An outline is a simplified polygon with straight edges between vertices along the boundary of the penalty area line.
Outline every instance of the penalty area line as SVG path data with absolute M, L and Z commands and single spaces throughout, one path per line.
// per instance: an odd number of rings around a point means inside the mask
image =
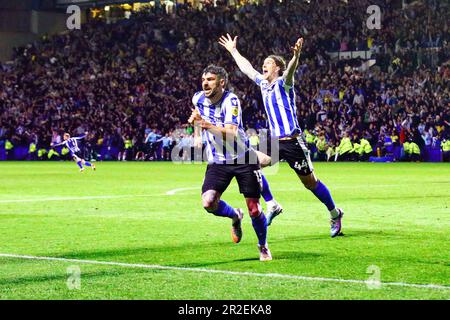
M 73 263 L 97 265 L 131 268 L 152 269 L 161 270 L 180 271 L 202 273 L 256 277 L 279 278 L 293 280 L 324 282 L 345 283 L 363 285 L 374 285 L 373 281 L 334 278 L 314 277 L 295 275 L 271 273 L 260 273 L 246 272 L 223 270 L 200 268 L 181 267 L 146 264 L 140 264 L 116 262 L 92 260 L 75 259 L 39 256 L 24 255 L 0 253 L 0 258 L 25 259 L 30 260 L 53 261 L 68 263 Z M 380 287 L 383 286 L 387 286 L 408 287 L 425 289 L 450 290 L 450 286 L 431 284 L 415 284 L 400 282 L 379 282 Z

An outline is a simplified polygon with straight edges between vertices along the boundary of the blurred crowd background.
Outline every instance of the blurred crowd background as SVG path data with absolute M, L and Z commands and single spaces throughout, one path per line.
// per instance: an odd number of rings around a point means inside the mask
M 195 92 L 201 90 L 201 71 L 209 64 L 221 65 L 229 72 L 231 89 L 241 99 L 244 123 L 254 147 L 264 143 L 268 126 L 259 89 L 239 71 L 231 57 L 216 41 L 224 33 L 239 36 L 238 49 L 260 70 L 265 56 L 275 53 L 291 59 L 290 48 L 301 35 L 305 40 L 299 67 L 295 76 L 297 115 L 315 160 L 332 161 L 366 161 L 372 158 L 396 160 L 427 161 L 449 161 L 450 117 L 449 80 L 450 73 L 449 34 L 450 8 L 446 1 L 428 0 L 402 7 L 395 6 L 393 1 L 376 0 L 334 1 L 267 1 L 263 5 L 249 4 L 236 7 L 223 2 L 203 3 L 201 9 L 185 4 L 168 7 L 161 6 L 137 13 L 115 23 L 94 20 L 82 25 L 81 29 L 43 37 L 38 41 L 16 48 L 11 61 L 0 63 L 0 159 L 66 159 L 69 153 L 62 149 L 51 150 L 49 145 L 61 142 L 63 132 L 69 132 L 73 136 L 88 134 L 82 143 L 85 159 L 102 160 L 169 160 L 173 146 L 182 146 L 189 151 L 193 143 L 193 128 L 186 123 L 191 111 L 191 98 Z M 366 25 L 368 6 L 376 4 L 381 8 L 381 29 L 369 30 Z M 339 53 L 363 51 L 365 55 L 343 60 Z M 191 161 L 191 154 L 184 152 L 184 160 Z

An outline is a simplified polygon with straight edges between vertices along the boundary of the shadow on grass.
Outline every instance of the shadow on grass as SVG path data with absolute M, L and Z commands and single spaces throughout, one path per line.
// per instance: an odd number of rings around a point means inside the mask
M 187 257 L 191 261 L 197 258 L 204 259 L 206 255 L 210 259 L 219 255 L 217 254 L 212 255 L 211 252 L 224 252 L 223 257 L 227 257 L 227 252 L 232 252 L 237 250 L 237 246 L 232 243 L 200 241 L 196 243 L 173 245 L 164 245 L 136 247 L 124 247 L 100 249 L 87 249 L 66 251 L 29 253 L 14 252 L 14 254 L 29 254 L 38 256 L 42 256 L 71 259 L 90 260 L 117 261 L 133 263 L 157 263 L 162 262 L 167 263 L 167 257 L 173 257 L 172 261 L 179 259 L 186 260 Z M 340 240 L 344 241 L 349 238 L 356 238 L 365 237 L 370 238 L 377 237 L 377 240 L 394 236 L 398 239 L 398 234 L 392 234 L 382 231 L 365 231 L 352 230 L 343 236 L 332 239 L 327 235 L 314 235 L 279 237 L 269 238 L 269 245 L 286 243 L 291 246 L 297 243 L 299 244 L 299 251 L 293 251 L 293 257 L 302 258 L 302 255 L 312 255 L 304 252 L 307 248 L 304 243 L 310 241 L 319 241 L 324 243 L 324 246 L 332 245 Z M 248 243 L 240 243 L 238 251 L 247 253 L 251 250 L 255 254 L 247 258 L 232 259 L 220 262 L 214 262 L 211 264 L 221 264 L 235 262 L 253 261 L 258 260 L 258 254 L 256 245 Z M 20 260 L 21 262 L 26 263 L 31 260 Z M 201 263 L 198 265 L 208 265 L 208 263 Z M 136 258 L 141 258 L 137 261 L 136 262 Z M 300 251 L 304 253 L 297 253 Z
M 8 288 L 8 286 L 13 286 L 26 285 L 36 283 L 53 281 L 58 282 L 58 285 L 61 285 L 63 289 L 65 288 L 69 290 L 66 286 L 67 281 L 70 275 L 66 273 L 66 266 L 62 266 L 57 270 L 61 270 L 64 272 L 59 274 L 30 276 L 26 276 L 20 277 L 16 276 L 9 278 L 0 278 L 0 288 Z M 107 276 L 113 276 L 129 274 L 131 269 L 126 269 L 119 266 L 115 267 L 113 266 L 94 266 L 97 267 L 105 267 L 109 270 L 99 271 L 84 272 L 82 268 L 81 278 L 82 282 L 89 281 L 86 279 L 92 279 L 99 278 Z M 132 269 L 134 274 L 139 273 L 143 273 L 163 271 L 159 269 L 139 269 L 135 268 L 137 269 Z M 111 271 L 111 267 L 116 268 Z M 68 261 L 66 264 L 70 264 Z

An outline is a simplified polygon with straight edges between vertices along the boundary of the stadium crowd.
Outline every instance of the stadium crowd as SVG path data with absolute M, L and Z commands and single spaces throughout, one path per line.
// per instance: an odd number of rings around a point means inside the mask
M 274 53 L 290 58 L 290 47 L 300 35 L 306 38 L 296 79 L 298 117 L 315 158 L 325 160 L 367 160 L 370 155 L 380 156 L 392 154 L 395 147 L 400 148 L 407 159 L 420 160 L 424 147 L 442 148 L 445 158 L 450 154 L 449 33 L 450 10 L 441 1 L 429 0 L 403 8 L 394 6 L 395 1 L 373 0 L 357 0 L 346 3 L 331 0 L 304 2 L 267 0 L 265 6 L 249 5 L 238 7 L 205 5 L 201 11 L 181 4 L 169 15 L 163 9 L 138 13 L 113 25 L 95 20 L 83 25 L 82 29 L 44 37 L 39 41 L 17 49 L 11 62 L 0 64 L 0 148 L 5 148 L 7 156 L 12 159 L 13 149 L 19 146 L 28 146 L 30 159 L 59 159 L 68 152 L 49 150 L 50 145 L 61 141 L 63 132 L 80 135 L 88 131 L 85 143 L 85 157 L 98 160 L 170 159 L 170 152 L 175 144 L 191 146 L 193 129 L 186 124 L 191 108 L 191 96 L 200 89 L 201 70 L 210 63 L 226 67 L 230 75 L 230 87 L 241 99 L 245 127 L 261 133 L 268 127 L 259 91 L 240 72 L 232 60 L 217 42 L 220 35 L 228 33 L 239 36 L 238 49 L 256 66 L 260 66 L 267 55 Z M 340 60 L 331 58 L 326 52 L 370 51 L 376 65 L 361 59 Z M 366 8 L 374 3 L 382 8 L 382 29 L 368 30 Z M 258 137 L 252 133 L 253 142 L 257 144 Z

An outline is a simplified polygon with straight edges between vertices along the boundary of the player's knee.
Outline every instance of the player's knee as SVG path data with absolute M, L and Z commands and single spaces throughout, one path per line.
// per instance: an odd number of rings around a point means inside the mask
M 255 218 L 259 216 L 260 215 L 262 211 L 261 212 L 261 207 L 259 203 L 260 202 L 254 201 L 256 202 L 250 202 L 247 204 L 248 208 L 248 211 L 251 218 Z
M 203 206 L 205 210 L 209 213 L 213 213 L 217 211 L 217 205 L 213 203 L 203 203 Z
M 218 206 L 218 199 L 212 194 L 206 194 L 202 196 L 202 203 L 203 207 L 207 212 L 212 213 L 216 211 Z
M 305 187 L 306 188 L 309 190 L 314 190 L 316 188 L 317 184 L 317 182 L 313 181 L 305 181 L 307 182 L 303 182 L 303 184 Z
M 312 174 L 310 175 L 305 177 L 299 176 L 305 188 L 306 188 L 309 190 L 315 190 L 317 186 L 318 181 L 314 175 Z

